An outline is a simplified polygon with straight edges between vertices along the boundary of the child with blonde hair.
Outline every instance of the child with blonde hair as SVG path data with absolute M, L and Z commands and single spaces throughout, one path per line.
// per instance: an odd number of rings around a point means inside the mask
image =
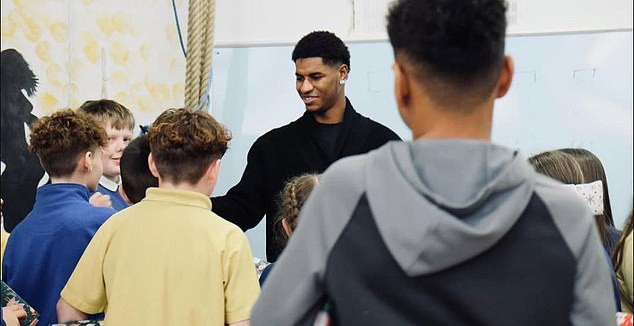
M 300 211 L 312 191 L 317 185 L 319 181 L 319 175 L 315 174 L 304 174 L 290 179 L 285 185 L 279 196 L 279 209 L 280 214 L 276 221 L 280 235 L 279 240 L 281 243 L 281 248 L 283 248 L 289 239 L 296 227 L 298 222 Z M 270 264 L 263 270 L 259 279 L 261 285 L 264 283 L 274 264 Z
M 108 197 L 106 199 L 110 199 L 111 207 L 118 211 L 129 206 L 119 192 L 120 178 L 120 161 L 124 150 L 133 138 L 133 132 L 135 121 L 134 117 L 130 110 L 121 104 L 115 101 L 107 99 L 100 100 L 90 100 L 83 103 L 78 110 L 79 111 L 95 118 L 106 131 L 108 143 L 104 148 L 103 175 L 100 179 L 97 192 Z M 91 203 L 97 200 L 91 197 Z

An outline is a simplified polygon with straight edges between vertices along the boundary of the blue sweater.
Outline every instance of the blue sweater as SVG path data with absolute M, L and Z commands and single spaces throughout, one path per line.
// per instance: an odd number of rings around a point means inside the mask
M 98 192 L 105 195 L 109 195 L 112 204 L 112 208 L 117 212 L 123 209 L 128 207 L 128 205 L 125 201 L 121 195 L 118 190 L 113 191 L 108 189 L 101 184 L 102 183 L 99 183 L 97 188 L 97 192 Z
M 60 297 L 60 293 L 74 269 L 84 250 L 97 230 L 115 211 L 111 208 L 100 208 L 92 206 L 88 201 L 90 193 L 86 187 L 78 184 L 51 184 L 40 187 L 37 191 L 34 207 L 24 220 L 15 227 L 8 241 L 3 261 L 3 280 L 40 313 L 40 324 L 45 325 L 57 322 L 56 304 Z

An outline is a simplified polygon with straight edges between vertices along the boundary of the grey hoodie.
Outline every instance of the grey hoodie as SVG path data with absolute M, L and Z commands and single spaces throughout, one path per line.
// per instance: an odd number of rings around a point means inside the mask
M 553 180 L 535 173 L 523 157 L 513 150 L 486 142 L 463 140 L 428 140 L 413 142 L 392 142 L 368 154 L 340 160 L 327 170 L 300 214 L 299 226 L 265 284 L 252 314 L 252 325 L 310 325 L 326 303 L 333 323 L 346 325 L 611 325 L 616 320 L 609 268 L 590 212 L 576 195 Z

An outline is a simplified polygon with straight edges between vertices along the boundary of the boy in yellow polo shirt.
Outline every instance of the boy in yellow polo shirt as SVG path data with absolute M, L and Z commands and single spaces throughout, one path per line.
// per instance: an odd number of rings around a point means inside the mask
M 148 134 L 151 151 L 148 161 L 150 169 L 159 180 L 159 188 L 149 188 L 146 197 L 140 202 L 112 216 L 99 230 L 89 245 L 63 291 L 57 307 L 60 322 L 85 319 L 86 314 L 105 311 L 105 324 L 121 325 L 248 325 L 251 308 L 259 294 L 259 287 L 250 249 L 246 236 L 238 227 L 212 213 L 210 197 L 218 176 L 220 160 L 226 150 L 230 137 L 228 131 L 208 114 L 179 109 L 166 111 L 157 118 Z

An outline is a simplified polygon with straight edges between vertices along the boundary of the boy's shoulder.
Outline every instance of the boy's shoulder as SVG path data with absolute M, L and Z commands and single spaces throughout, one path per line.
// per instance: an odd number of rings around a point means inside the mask
M 88 228 L 92 230 L 97 228 L 110 218 L 115 212 L 115 210 L 111 208 L 93 206 L 93 205 L 87 202 L 80 205 L 78 205 L 74 211 L 68 213 L 65 225 L 67 228 L 78 229 Z

